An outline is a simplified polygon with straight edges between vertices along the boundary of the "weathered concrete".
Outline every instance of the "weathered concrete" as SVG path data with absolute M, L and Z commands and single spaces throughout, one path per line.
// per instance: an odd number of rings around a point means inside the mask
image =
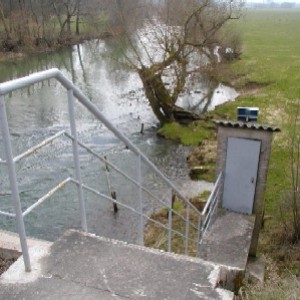
M 222 274 L 223 281 L 222 286 L 233 291 L 237 291 L 240 285 L 245 273 L 252 236 L 255 221 L 255 217 L 228 211 L 220 208 L 214 220 L 203 239 L 199 249 L 199 256 L 203 259 L 223 266 L 223 276 Z
M 147 299 L 176 299 L 180 300 L 207 299 L 233 299 L 233 294 L 228 291 L 218 288 L 218 284 L 222 281 L 222 270 L 218 265 L 206 262 L 200 259 L 166 253 L 151 249 L 132 245 L 80 233 L 76 231 L 69 231 L 51 246 L 49 255 L 40 259 L 42 273 L 34 281 L 20 283 L 17 277 L 14 281 L 7 279 L 7 275 L 0 277 L 0 299 L 28 299 L 32 300 L 39 299 Z
M 245 270 L 247 262 L 249 250 L 254 224 L 254 217 L 228 211 L 220 208 L 214 221 L 211 225 L 204 237 L 201 244 L 199 254 L 201 258 L 222 265 L 238 269 Z
M 2 230 L 0 230 L 0 255 L 5 258 L 16 258 L 20 256 L 22 251 L 21 249 L 19 235 L 15 233 Z M 34 247 L 39 248 L 49 248 L 52 244 L 52 242 L 31 238 L 27 238 L 27 242 L 28 246 L 29 249 Z
M 262 283 L 264 282 L 265 272 L 265 267 L 266 263 L 264 257 L 249 257 L 246 269 L 246 277 L 245 275 L 246 280 L 251 280 L 254 278 Z

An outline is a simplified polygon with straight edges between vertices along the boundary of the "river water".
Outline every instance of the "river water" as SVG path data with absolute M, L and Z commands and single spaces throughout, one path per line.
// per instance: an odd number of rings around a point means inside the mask
M 137 75 L 121 66 L 108 54 L 120 55 L 114 40 L 106 41 L 90 41 L 52 53 L 33 56 L 21 61 L 0 64 L 0 78 L 1 82 L 53 67 L 58 68 L 82 90 L 107 118 L 149 157 L 167 177 L 176 182 L 182 189 L 194 194 L 211 188 L 211 184 L 204 182 L 190 182 L 185 157 L 191 149 L 157 137 L 155 133 L 157 122 L 144 96 L 141 83 Z M 66 91 L 56 82 L 51 80 L 15 92 L 7 96 L 5 100 L 14 155 L 19 154 L 29 148 L 61 130 L 68 129 L 69 123 Z M 67 177 L 73 175 L 72 148 L 69 140 L 63 138 L 58 140 L 17 164 L 17 174 L 23 211 L 50 189 Z M 25 218 L 27 235 L 53 241 L 68 228 L 80 228 L 79 210 L 75 186 L 68 185 Z M 77 129 L 80 140 L 87 144 L 101 156 L 105 156 L 123 170 L 127 171 L 136 179 L 136 159 L 104 126 L 97 121 L 79 103 L 76 108 Z M 112 211 L 112 204 L 87 192 L 85 196 L 87 201 L 88 223 L 89 231 L 104 236 L 135 243 L 138 233 L 138 218 L 123 208 L 115 216 Z M 81 166 L 83 181 L 90 186 L 108 194 L 104 166 L 84 151 L 80 150 Z M 128 182 L 112 171 L 110 177 L 112 188 L 117 192 L 118 200 L 136 207 L 137 192 Z M 7 174 L 5 165 L 0 164 L 0 210 L 12 211 Z M 171 194 L 156 176 L 144 167 L 143 172 L 143 180 L 151 191 L 156 192 L 159 197 L 167 197 Z M 0 216 L 0 229 L 15 231 L 15 220 Z M 158 207 L 145 197 L 144 210 L 148 215 Z M 2 137 L 0 143 L 0 158 L 4 159 Z M 219 86 L 215 98 L 225 93 Z M 139 134 L 142 122 L 145 126 L 144 134 Z M 200 91 L 196 91 L 191 97 L 195 97 Z M 186 100 L 189 104 L 194 98 Z

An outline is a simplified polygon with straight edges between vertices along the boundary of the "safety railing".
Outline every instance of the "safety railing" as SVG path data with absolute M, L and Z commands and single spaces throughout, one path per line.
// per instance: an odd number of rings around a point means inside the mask
M 184 240 L 184 253 L 188 255 L 188 248 L 190 243 L 194 243 L 198 246 L 199 240 L 204 234 L 216 206 L 216 190 L 213 192 L 215 196 L 210 198 L 203 212 L 200 212 L 193 204 L 189 202 L 169 179 L 124 135 L 116 128 L 80 90 L 57 69 L 51 69 L 46 71 L 33 74 L 26 77 L 14 80 L 0 84 L 0 126 L 4 147 L 5 159 L 0 159 L 0 164 L 7 164 L 12 201 L 14 209 L 14 213 L 0 211 L 0 215 L 15 218 L 19 235 L 25 268 L 26 271 L 31 271 L 31 266 L 24 223 L 24 217 L 48 199 L 56 192 L 70 183 L 76 184 L 80 210 L 81 225 L 82 231 L 88 231 L 86 211 L 84 194 L 84 190 L 88 191 L 96 195 L 113 203 L 114 207 L 119 206 L 127 209 L 133 212 L 139 216 L 140 230 L 139 244 L 144 245 L 144 232 L 146 220 L 153 223 L 167 231 L 167 250 L 172 252 L 172 240 L 174 235 L 179 236 Z M 45 80 L 56 79 L 67 89 L 68 106 L 68 110 L 70 121 L 70 132 L 64 131 L 59 132 L 21 154 L 14 157 L 13 154 L 5 105 L 5 95 L 14 91 Z M 62 137 L 66 137 L 72 141 L 73 158 L 75 170 L 74 177 L 69 177 L 64 179 L 29 207 L 22 211 L 16 172 L 15 164 L 44 147 L 50 144 L 55 140 Z M 78 140 L 75 118 L 74 107 L 75 98 L 93 115 L 113 133 L 136 156 L 136 162 L 137 166 L 136 177 L 132 177 L 92 149 Z M 79 151 L 79 147 L 83 148 L 94 157 L 103 163 L 106 169 L 111 168 L 132 183 L 138 189 L 138 207 L 133 207 L 119 201 L 114 197 L 113 193 L 107 195 L 83 183 L 81 173 Z M 165 201 L 156 195 L 143 184 L 142 171 L 142 163 L 151 169 L 171 190 L 169 200 Z M 143 197 L 144 193 L 148 195 L 163 207 L 167 207 L 167 222 L 163 223 L 144 213 L 144 202 Z M 184 215 L 176 211 L 173 206 L 175 195 L 184 203 L 185 207 Z M 173 227 L 173 217 L 180 219 L 186 225 L 183 232 Z M 110 179 L 107 175 L 107 183 L 110 187 Z M 191 231 L 197 232 L 191 236 Z M 219 185 L 220 176 L 216 184 Z
M 202 240 L 206 233 L 215 215 L 215 212 L 219 202 L 220 198 L 221 187 L 222 187 L 223 172 L 221 172 L 218 176 L 213 189 L 201 213 L 202 214 L 201 227 L 199 233 L 200 233 L 199 242 L 198 246 L 199 245 L 201 244 Z

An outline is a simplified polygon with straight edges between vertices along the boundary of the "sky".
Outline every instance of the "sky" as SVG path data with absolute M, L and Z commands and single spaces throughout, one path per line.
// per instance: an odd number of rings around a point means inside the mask
M 253 2 L 258 3 L 266 3 L 273 2 L 277 3 L 288 2 L 300 4 L 300 0 L 268 0 L 270 1 L 266 0 L 245 0 L 249 3 Z

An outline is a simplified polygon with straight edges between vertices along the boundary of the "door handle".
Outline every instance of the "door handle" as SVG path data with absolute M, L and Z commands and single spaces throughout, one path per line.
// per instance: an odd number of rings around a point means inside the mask
M 251 182 L 253 185 L 254 181 L 254 177 L 251 177 Z

